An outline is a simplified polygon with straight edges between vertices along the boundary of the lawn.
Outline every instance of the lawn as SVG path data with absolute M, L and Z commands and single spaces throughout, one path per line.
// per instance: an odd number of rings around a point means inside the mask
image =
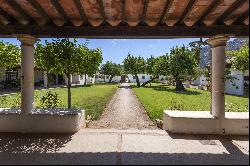
M 116 84 L 97 84 L 93 85 L 84 87 L 72 87 L 72 108 L 82 109 L 86 110 L 86 115 L 90 115 L 92 119 L 97 119 L 99 118 L 107 103 L 118 87 L 118 85 Z M 9 95 L 5 97 L 1 96 L 0 99 L 0 108 L 20 107 L 20 94 L 16 95 Z M 57 88 L 51 90 L 54 94 L 54 92 L 58 93 L 61 103 L 60 107 L 65 108 L 67 108 L 67 88 Z M 48 90 L 36 90 L 35 93 L 35 107 L 40 109 L 41 105 L 41 101 L 40 101 L 43 95 L 45 95 Z
M 143 104 L 148 114 L 152 120 L 157 119 L 162 119 L 163 115 L 163 111 L 167 109 L 170 110 L 195 111 L 209 111 L 210 109 L 211 97 L 210 92 L 202 90 L 188 88 L 186 92 L 175 92 L 174 87 L 172 86 L 168 86 L 161 84 L 155 84 L 155 83 L 150 86 L 142 87 L 139 88 L 135 86 L 132 88 L 142 104 Z M 249 97 L 244 97 L 229 95 L 225 95 L 226 105 L 226 111 L 234 112 L 249 111 Z

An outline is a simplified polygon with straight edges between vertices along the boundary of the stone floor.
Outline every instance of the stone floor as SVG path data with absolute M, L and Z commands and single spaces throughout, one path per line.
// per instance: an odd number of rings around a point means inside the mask
M 134 164 L 249 164 L 249 137 L 238 137 L 202 135 L 184 135 L 170 134 L 163 130 L 126 130 L 104 129 L 84 129 L 73 135 L 38 135 L 30 134 L 26 135 L 5 133 L 0 133 L 0 164 L 109 164 L 113 165 Z

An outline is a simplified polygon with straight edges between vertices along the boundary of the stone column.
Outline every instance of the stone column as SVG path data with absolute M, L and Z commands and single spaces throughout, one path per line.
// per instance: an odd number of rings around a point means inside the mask
M 21 35 L 17 36 L 17 38 L 21 43 L 21 75 L 22 73 L 21 80 L 21 113 L 24 114 L 28 114 L 32 111 L 34 104 L 34 45 L 37 40 L 35 37 L 28 35 Z
M 229 39 L 229 37 L 221 35 L 217 35 L 209 39 L 208 42 L 211 45 L 212 49 L 212 98 L 212 114 L 215 118 L 224 119 L 225 117 L 225 68 L 225 51 L 226 43 Z

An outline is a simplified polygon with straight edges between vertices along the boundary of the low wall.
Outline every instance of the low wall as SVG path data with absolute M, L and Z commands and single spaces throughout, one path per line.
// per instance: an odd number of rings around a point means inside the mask
M 78 131 L 82 128 L 86 126 L 85 121 L 85 110 L 76 111 L 78 110 L 58 109 L 34 109 L 31 113 L 26 115 L 21 113 L 21 109 L 16 109 L 0 108 L 0 132 L 9 132 L 32 133 L 74 133 Z
M 207 111 L 173 111 L 165 110 L 163 116 L 163 129 L 169 131 L 173 133 L 198 134 L 213 134 L 236 135 L 249 135 L 249 113 L 247 112 L 226 112 L 225 117 L 225 119 L 221 120 L 215 118 Z

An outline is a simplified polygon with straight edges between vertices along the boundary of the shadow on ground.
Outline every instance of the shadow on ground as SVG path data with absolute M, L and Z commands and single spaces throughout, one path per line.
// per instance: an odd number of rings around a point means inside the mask
M 184 91 L 174 91 L 176 90 L 165 85 L 149 86 L 142 87 L 138 87 L 135 85 L 131 85 L 132 88 L 147 88 L 152 89 L 158 91 L 164 91 L 172 93 L 182 94 L 189 95 L 198 95 L 203 93 L 196 91 L 191 91 L 187 89 Z
M 60 148 L 64 147 L 72 139 L 72 135 L 47 135 L 49 136 L 39 135 L 5 134 L 1 134 L 0 139 L 0 156 L 1 164 L 40 164 L 38 165 L 45 164 L 93 164 L 111 165 L 132 164 L 145 164 L 149 165 L 156 164 L 164 165 L 177 164 L 228 164 L 249 164 L 249 156 L 245 154 L 227 138 L 219 136 L 201 136 L 185 135 L 169 134 L 174 139 L 197 139 L 204 145 L 213 145 L 212 139 L 219 140 L 229 153 L 218 154 L 202 153 L 167 153 L 121 152 L 59 152 Z

